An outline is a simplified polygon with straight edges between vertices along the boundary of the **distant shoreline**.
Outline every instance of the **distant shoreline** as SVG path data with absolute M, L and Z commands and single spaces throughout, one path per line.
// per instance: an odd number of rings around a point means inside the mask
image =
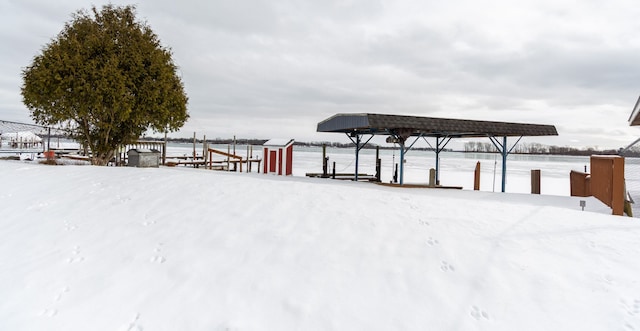
M 523 148 L 517 148 L 509 154 L 528 155 L 549 155 L 572 156 L 588 156 L 596 154 L 603 155 L 620 155 L 621 149 L 605 149 L 603 150 L 591 148 L 581 149 L 573 147 L 548 146 L 537 144 L 533 144 Z M 225 145 L 229 144 L 244 145 L 262 145 L 269 139 L 223 139 L 217 138 L 205 140 L 210 144 L 214 144 Z M 295 141 L 294 146 L 321 147 L 324 145 L 331 148 L 353 148 L 356 146 L 352 143 L 322 142 L 303 142 Z M 481 144 L 468 149 L 465 145 L 465 150 L 444 149 L 445 152 L 480 153 L 493 154 L 497 152 L 490 143 Z M 369 143 L 362 148 L 366 149 L 397 150 L 398 146 L 385 146 Z M 194 144 L 194 138 L 167 138 L 167 142 L 190 144 Z M 640 150 L 630 149 L 621 154 L 626 157 L 640 157 Z M 152 137 L 145 137 L 140 140 L 149 141 L 164 141 L 164 138 Z M 428 147 L 413 147 L 412 150 L 427 151 L 432 151 L 435 149 Z M 204 143 L 203 139 L 196 138 L 195 143 L 200 144 Z M 68 138 L 63 136 L 59 138 Z

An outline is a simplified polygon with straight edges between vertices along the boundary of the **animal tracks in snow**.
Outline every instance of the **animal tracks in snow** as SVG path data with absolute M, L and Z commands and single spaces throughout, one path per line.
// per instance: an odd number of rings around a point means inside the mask
M 157 223 L 156 222 L 155 220 L 150 220 L 152 221 L 145 221 L 141 224 L 146 227 L 147 226 L 153 225 Z
M 132 200 L 132 198 L 128 196 L 123 196 L 117 195 L 115 198 L 114 205 L 117 204 L 123 204 L 128 202 Z
M 124 330 L 129 331 L 143 331 L 143 327 L 139 325 L 140 314 L 138 313 L 137 313 L 133 321 L 129 323 L 128 327 Z
M 455 268 L 451 265 L 445 261 L 442 261 L 441 263 L 441 267 L 440 267 L 443 272 L 454 272 L 455 270 Z
M 68 264 L 71 264 L 84 261 L 84 257 L 80 256 L 80 253 L 79 246 L 75 246 L 73 251 L 71 252 L 71 256 L 66 260 Z
M 635 300 L 628 302 L 624 300 L 621 300 L 621 304 L 628 315 L 633 316 L 639 316 L 640 314 L 640 301 L 639 299 L 635 299 Z
M 42 316 L 51 318 L 55 317 L 58 313 L 58 309 L 53 307 L 51 307 L 43 310 L 40 314 L 40 316 Z M 63 297 L 65 293 L 69 292 L 69 288 L 67 287 L 63 287 L 54 298 L 52 306 L 56 303 L 60 301 Z
M 628 300 L 621 299 L 623 300 L 619 300 L 623 310 L 628 316 L 627 318 L 624 318 L 625 322 L 624 326 L 626 330 L 636 330 L 640 329 L 640 299 Z
M 51 308 L 47 308 L 49 309 L 46 309 L 39 315 L 49 317 L 54 317 L 56 316 L 58 312 L 57 309 Z
M 165 262 L 166 260 L 166 258 L 162 256 L 153 256 L 150 261 L 152 262 L 161 264 Z
M 440 243 L 439 242 L 437 239 L 435 239 L 431 238 L 433 237 L 429 237 L 428 241 L 427 239 L 427 244 L 430 246 L 434 246 Z
M 418 222 L 421 225 L 425 226 L 429 226 L 430 224 L 430 223 L 421 219 L 419 219 Z
M 60 301 L 65 293 L 69 292 L 69 288 L 68 287 L 64 287 L 56 296 L 53 300 L 57 302 Z
M 167 260 L 166 259 L 164 256 L 160 255 L 162 249 L 161 248 L 163 244 L 164 243 L 159 243 L 155 250 L 156 255 L 151 258 L 150 261 L 151 262 L 162 264 L 163 263 Z
M 608 285 L 612 285 L 614 284 L 614 280 L 613 276 L 609 274 L 605 274 L 603 277 L 603 281 Z
M 77 229 L 77 226 L 68 222 L 69 221 L 65 221 L 64 223 L 65 227 L 65 231 L 73 231 Z
M 474 306 L 471 307 L 470 315 L 475 319 L 478 320 L 478 321 L 483 319 L 488 320 L 489 318 L 489 314 L 483 310 L 482 310 L 478 307 L 474 305 Z

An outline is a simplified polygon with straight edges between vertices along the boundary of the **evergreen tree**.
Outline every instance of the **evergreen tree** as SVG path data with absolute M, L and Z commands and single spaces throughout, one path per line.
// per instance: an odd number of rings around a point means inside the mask
M 147 24 L 136 20 L 136 10 L 134 6 L 119 7 L 109 4 L 99 10 L 94 6 L 91 11 L 83 10 L 76 12 L 62 30 L 22 72 L 23 80 L 22 92 L 23 100 L 35 122 L 44 125 L 64 125 L 73 137 L 90 149 L 93 164 L 106 165 L 118 147 L 135 141 L 146 131 L 150 129 L 156 132 L 176 131 L 188 120 L 187 99 L 182 82 L 172 58 L 171 50 L 162 46 L 158 38 Z

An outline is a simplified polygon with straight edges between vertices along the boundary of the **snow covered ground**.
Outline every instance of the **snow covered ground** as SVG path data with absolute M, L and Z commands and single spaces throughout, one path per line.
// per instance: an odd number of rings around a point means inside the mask
M 640 224 L 637 219 L 609 215 L 611 211 L 593 198 L 433 189 L 401 189 L 371 184 L 257 174 L 218 172 L 183 167 L 151 169 L 81 166 L 46 166 L 32 162 L 0 161 L 0 330 L 514 330 L 639 330 L 640 322 Z M 511 187 L 527 176 L 514 173 Z M 587 200 L 586 210 L 582 212 L 578 200 Z

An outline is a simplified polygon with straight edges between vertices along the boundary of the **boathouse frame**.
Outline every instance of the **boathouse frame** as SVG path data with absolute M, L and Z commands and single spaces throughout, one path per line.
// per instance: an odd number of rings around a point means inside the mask
M 399 185 L 403 185 L 404 160 L 406 155 L 418 140 L 423 139 L 428 143 L 426 137 L 431 137 L 436 139 L 435 147 L 432 146 L 436 155 L 436 183 L 439 184 L 439 159 L 440 153 L 453 138 L 489 138 L 502 157 L 502 192 L 505 192 L 506 184 L 506 165 L 507 157 L 523 136 L 558 136 L 557 130 L 554 125 L 484 121 L 398 115 L 362 113 L 340 113 L 319 122 L 317 126 L 317 132 L 325 132 L 344 133 L 355 145 L 355 180 L 358 181 L 358 160 L 360 150 L 376 135 L 387 135 L 387 143 L 397 143 L 400 147 Z M 507 137 L 518 137 L 514 144 L 509 148 Z M 363 137 L 370 135 L 364 142 Z M 415 138 L 411 143 L 410 138 Z

